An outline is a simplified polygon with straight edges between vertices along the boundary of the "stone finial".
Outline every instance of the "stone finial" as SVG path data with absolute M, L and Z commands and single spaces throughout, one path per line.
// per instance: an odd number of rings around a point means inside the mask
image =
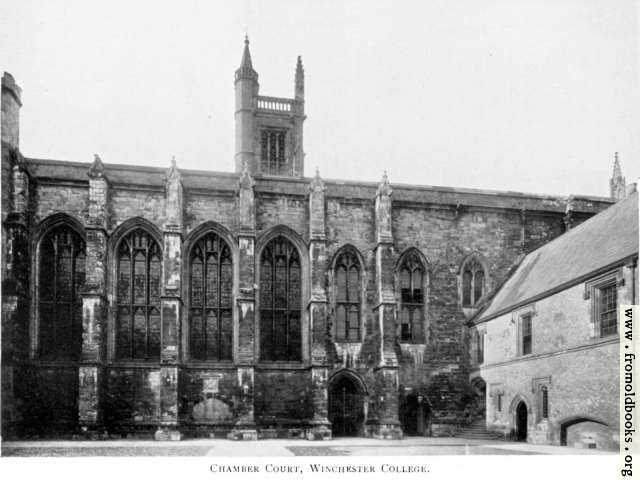
M 88 173 L 88 176 L 93 179 L 94 178 L 99 178 L 104 177 L 104 166 L 99 155 L 94 153 L 94 160 L 90 169 Z
M 614 162 L 612 176 L 610 180 L 610 195 L 613 200 L 620 200 L 626 198 L 626 180 L 622 173 L 621 167 L 618 155 L 618 152 L 615 152 L 614 157 Z
M 170 167 L 168 168 L 166 172 L 166 176 L 167 180 L 179 180 L 181 177 L 180 171 L 177 168 L 175 156 L 172 156 L 171 163 Z
M 386 169 L 383 174 L 382 181 L 378 187 L 376 196 L 377 195 L 378 196 L 384 195 L 389 196 L 392 194 L 392 190 L 389 183 L 387 174 Z
M 241 173 L 240 177 L 238 181 L 238 190 L 245 189 L 251 189 L 255 186 L 255 182 L 250 174 L 248 166 L 248 162 L 245 160 L 243 163 L 243 169 Z
M 295 78 L 295 98 L 298 100 L 304 100 L 304 69 L 302 63 L 301 56 L 297 56 L 297 60 Z
M 315 175 L 310 184 L 309 190 L 312 192 L 324 192 L 326 189 L 326 187 L 320 176 L 318 168 L 316 168 L 316 172 Z

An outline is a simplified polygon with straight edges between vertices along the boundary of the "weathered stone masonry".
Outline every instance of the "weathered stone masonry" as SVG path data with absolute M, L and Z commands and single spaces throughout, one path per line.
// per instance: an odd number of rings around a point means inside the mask
M 169 169 L 103 163 L 97 155 L 92 164 L 23 158 L 19 151 L 17 132 L 20 90 L 6 73 L 2 85 L 2 277 L 2 377 L 3 433 L 5 437 L 64 433 L 153 435 L 160 439 L 178 439 L 185 435 L 227 436 L 237 439 L 296 436 L 312 439 L 329 439 L 335 426 L 338 384 L 355 403 L 351 434 L 393 439 L 414 431 L 408 424 L 407 407 L 418 395 L 429 409 L 419 434 L 446 434 L 464 422 L 469 400 L 466 320 L 476 309 L 461 306 L 462 265 L 471 255 L 480 259 L 486 270 L 485 296 L 501 284 L 521 256 L 610 205 L 609 199 L 578 197 L 564 198 L 513 193 L 390 184 L 386 176 L 380 184 L 303 178 L 304 71 L 297 61 L 294 99 L 261 98 L 247 45 L 241 68 L 236 72 L 236 173 L 181 170 L 172 162 Z M 82 306 L 80 356 L 71 360 L 42 360 L 37 346 L 40 333 L 38 255 L 41 239 L 61 224 L 78 233 L 86 245 L 85 282 L 79 292 Z M 124 235 L 139 228 L 156 240 L 162 252 L 160 307 L 160 353 L 158 358 L 120 360 L 116 354 L 117 288 L 116 250 Z M 191 253 L 197 241 L 213 233 L 230 247 L 232 263 L 231 359 L 197 361 L 190 352 Z M 270 240 L 285 237 L 300 255 L 300 360 L 261 361 L 259 304 L 261 255 Z M 359 265 L 358 338 L 337 342 L 336 303 L 340 288 L 335 270 L 338 257 L 348 250 Z M 409 256 L 420 265 L 422 284 L 412 286 L 422 302 L 412 326 L 419 334 L 405 341 L 400 313 L 406 288 L 400 270 Z

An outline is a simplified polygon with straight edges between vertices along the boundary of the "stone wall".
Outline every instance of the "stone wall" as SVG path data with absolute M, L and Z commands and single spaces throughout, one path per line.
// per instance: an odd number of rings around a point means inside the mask
M 346 369 L 359 377 L 364 385 L 367 419 L 381 426 L 375 435 L 396 435 L 398 396 L 418 391 L 430 405 L 433 425 L 456 425 L 462 422 L 469 398 L 466 320 L 470 313 L 460 308 L 460 264 L 472 253 L 479 255 L 488 270 L 488 288 L 499 285 L 524 251 L 561 234 L 565 207 L 562 200 L 473 192 L 403 187 L 378 202 L 375 185 L 352 182 L 328 182 L 314 193 L 326 209 L 317 209 L 311 229 L 308 179 L 257 178 L 235 189 L 236 176 L 206 172 L 164 173 L 156 169 L 102 165 L 97 158 L 90 177 L 101 194 L 89 203 L 89 165 L 29 160 L 33 174 L 31 239 L 42 233 L 39 226 L 53 215 L 64 213 L 86 228 L 88 264 L 98 274 L 83 302 L 100 306 L 85 315 L 85 328 L 95 332 L 83 347 L 85 365 L 48 364 L 46 373 L 75 371 L 77 421 L 93 429 L 101 423 L 115 431 L 151 431 L 159 425 L 179 427 L 193 433 L 222 435 L 241 424 L 290 429 L 325 420 L 327 379 Z M 272 369 L 253 358 L 256 344 L 251 340 L 254 298 L 256 241 L 275 228 L 289 227 L 306 245 L 315 241 L 310 265 L 314 291 L 308 293 L 320 327 L 311 339 L 317 358 L 308 353 L 300 366 Z M 115 362 L 101 350 L 113 352 L 114 288 L 111 236 L 132 219 L 142 219 L 164 235 L 165 252 L 163 325 L 174 334 L 163 336 L 163 353 L 160 363 Z M 237 353 L 235 363 L 196 365 L 183 356 L 176 336 L 189 315 L 179 306 L 180 297 L 188 294 L 185 285 L 183 244 L 207 222 L 227 231 L 234 250 L 237 301 L 242 303 L 234 314 Z M 425 259 L 428 279 L 425 320 L 428 327 L 425 344 L 400 344 L 395 337 L 398 294 L 394 266 L 409 248 L 415 248 Z M 362 342 L 335 344 L 330 336 L 335 319 L 332 263 L 339 250 L 348 244 L 357 250 L 363 269 Z M 3 313 L 3 324 L 10 321 L 10 332 L 3 331 L 3 352 L 8 338 L 12 345 L 30 345 L 28 334 Z M 9 405 L 20 405 L 25 412 L 34 407 L 26 390 L 18 401 L 9 397 Z M 587 217 L 609 204 L 595 201 L 582 214 Z M 535 213 L 523 216 L 517 206 L 519 201 Z M 96 378 L 97 385 L 86 384 L 86 378 Z M 35 369 L 31 379 L 41 378 Z M 30 283 L 36 292 L 35 278 Z
M 471 361 L 474 365 L 471 375 L 472 381 L 486 384 L 486 422 L 489 429 L 513 436 L 516 429 L 516 406 L 522 400 L 528 408 L 528 427 L 527 442 L 556 444 L 569 443 L 586 448 L 617 448 L 619 421 L 619 379 L 616 373 L 619 368 L 619 338 L 617 334 L 600 338 L 593 317 L 593 295 L 587 295 L 588 288 L 584 282 L 552 294 L 533 303 L 473 327 L 470 335 L 476 331 L 484 332 L 484 362 L 479 366 L 475 360 L 475 347 L 471 352 Z M 626 280 L 618 283 L 618 302 L 623 304 L 631 301 L 633 289 L 637 287 L 637 267 L 630 263 L 612 270 L 609 274 Z M 518 322 L 521 314 L 532 314 L 532 346 L 530 354 L 522 355 L 519 351 Z M 548 390 L 548 419 L 541 414 L 542 398 L 540 388 L 544 385 Z

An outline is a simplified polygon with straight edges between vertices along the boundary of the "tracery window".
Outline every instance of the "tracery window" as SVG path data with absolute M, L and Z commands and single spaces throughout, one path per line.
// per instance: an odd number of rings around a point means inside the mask
M 335 296 L 336 300 L 335 309 L 336 322 L 335 335 L 335 340 L 341 342 L 360 342 L 361 282 L 360 265 L 355 253 L 347 250 L 338 256 L 335 266 Z
M 462 305 L 465 307 L 472 307 L 478 304 L 478 303 L 484 294 L 485 286 L 485 273 L 481 263 L 475 258 L 473 258 L 464 264 L 462 275 Z
M 289 240 L 282 236 L 278 236 L 269 242 L 262 252 L 260 262 L 260 351 L 261 360 L 270 361 L 301 361 L 301 264 L 298 250 Z
M 266 129 L 262 131 L 261 140 L 261 170 L 266 173 L 277 175 L 286 173 L 286 166 L 285 145 L 286 133 L 284 130 Z
M 39 315 L 39 355 L 41 359 L 56 360 L 78 360 L 81 351 L 82 337 L 82 300 L 80 296 L 80 290 L 85 281 L 85 267 L 86 251 L 85 243 L 78 233 L 67 226 L 58 226 L 47 233 L 43 238 L 40 245 L 40 259 L 38 285 Z
M 232 347 L 233 325 L 232 315 L 233 297 L 233 279 L 232 256 L 230 248 L 227 243 L 214 233 L 209 233 L 204 236 L 193 246 L 190 256 L 190 322 L 189 335 L 190 355 L 193 360 L 215 360 L 219 361 L 232 359 Z
M 404 257 L 399 270 L 400 296 L 400 307 L 399 311 L 400 329 L 400 340 L 403 342 L 411 342 L 420 343 L 424 341 L 423 323 L 424 315 L 424 280 L 425 272 L 423 264 L 416 252 L 412 251 Z
M 161 327 L 160 306 L 162 266 L 161 261 L 162 253 L 158 244 L 150 234 L 141 228 L 136 228 L 125 236 L 120 242 L 116 250 L 117 272 L 117 287 L 116 358 L 121 359 L 146 360 L 159 360 Z

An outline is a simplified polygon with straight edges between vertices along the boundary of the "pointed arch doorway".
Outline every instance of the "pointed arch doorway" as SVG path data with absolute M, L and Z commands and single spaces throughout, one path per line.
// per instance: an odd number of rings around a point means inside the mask
M 523 441 L 523 442 L 527 440 L 528 421 L 528 410 L 526 405 L 524 401 L 520 401 L 516 408 L 516 440 L 519 441 Z
M 361 379 L 352 372 L 345 371 L 337 374 L 329 381 L 328 392 L 328 404 L 329 420 L 332 425 L 332 434 L 334 437 L 343 436 L 358 436 L 362 435 L 365 416 L 365 401 L 366 391 Z

